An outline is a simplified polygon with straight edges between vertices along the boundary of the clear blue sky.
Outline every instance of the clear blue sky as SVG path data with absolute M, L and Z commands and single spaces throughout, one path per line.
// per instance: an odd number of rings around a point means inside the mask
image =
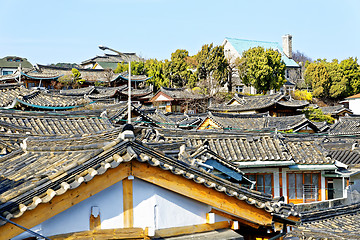
M 61 62 L 79 62 L 104 53 L 97 47 L 103 45 L 125 52 L 134 52 L 146 58 L 169 59 L 172 52 L 178 49 L 187 49 L 192 56 L 199 51 L 202 45 L 208 43 L 221 44 L 225 37 L 281 42 L 281 36 L 285 34 L 293 34 L 293 50 L 299 50 L 314 59 L 321 58 L 342 60 L 349 57 L 360 57 L 360 0 L 301 0 L 297 1 L 287 0 L 246 0 L 224 0 L 220 1 L 186 0 L 177 1 L 169 0 L 67 0 L 56 1 L 41 0 L 2 0 L 0 19 L 0 57 L 14 55 L 27 58 L 31 63 L 47 64 Z

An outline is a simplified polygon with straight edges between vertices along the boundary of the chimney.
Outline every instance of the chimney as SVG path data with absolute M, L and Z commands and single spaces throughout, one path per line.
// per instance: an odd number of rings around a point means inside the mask
M 292 59 L 292 35 L 288 34 L 284 36 L 282 36 L 283 50 L 284 54 L 289 58 Z

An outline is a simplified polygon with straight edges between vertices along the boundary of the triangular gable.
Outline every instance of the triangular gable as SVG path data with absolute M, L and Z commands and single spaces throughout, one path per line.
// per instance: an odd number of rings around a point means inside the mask
M 197 129 L 200 130 L 218 129 L 224 128 L 215 122 L 209 117 L 207 117 L 200 125 Z
M 149 102 L 153 102 L 168 101 L 172 101 L 175 100 L 166 94 L 162 92 L 158 92 Z

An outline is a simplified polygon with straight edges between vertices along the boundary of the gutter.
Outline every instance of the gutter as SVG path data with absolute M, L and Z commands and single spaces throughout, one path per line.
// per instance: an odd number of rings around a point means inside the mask
M 288 166 L 295 165 L 295 162 L 293 161 L 255 161 L 251 162 L 236 162 L 235 164 L 242 168 L 249 168 L 266 167 L 273 167 L 284 166 Z
M 289 169 L 292 170 L 335 170 L 338 168 L 334 165 L 312 165 L 308 164 L 310 165 L 297 165 L 289 166 Z

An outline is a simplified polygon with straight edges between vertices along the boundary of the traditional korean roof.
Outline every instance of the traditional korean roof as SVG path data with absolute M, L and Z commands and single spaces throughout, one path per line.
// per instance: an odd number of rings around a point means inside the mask
M 329 151 L 330 156 L 334 159 L 344 164 L 349 165 L 360 165 L 360 153 L 357 151 L 353 151 L 350 149 L 348 150 L 335 150 Z
M 55 138 L 30 138 L 26 141 L 27 145 L 23 145 L 23 151 L 0 158 L 0 214 L 8 219 L 19 218 L 26 212 L 35 209 L 43 203 L 48 203 L 56 196 L 63 195 L 69 190 L 78 188 L 82 183 L 90 182 L 99 175 L 105 174 L 109 169 L 116 168 L 120 169 L 128 164 L 146 164 L 162 171 L 168 171 L 172 174 L 180 176 L 186 179 L 215 190 L 232 197 L 238 201 L 244 201 L 248 204 L 283 217 L 298 216 L 293 206 L 280 202 L 274 201 L 270 195 L 245 188 L 196 168 L 190 167 L 149 148 L 136 141 L 107 138 L 102 139 L 102 132 L 97 135 L 91 135 L 79 137 Z M 136 178 L 136 169 L 132 173 Z M 1 221 L 0 226 L 7 222 Z
M 302 127 L 307 126 L 308 126 L 314 130 L 315 132 L 319 132 L 320 131 L 316 125 L 312 122 L 306 118 L 304 114 L 300 115 L 289 116 L 277 117 L 267 117 L 267 127 L 271 129 L 272 128 L 283 131 L 292 130 L 295 132 L 299 131 Z
M 307 137 L 300 137 L 294 136 L 296 137 L 288 137 L 283 140 L 285 143 L 288 150 L 296 164 L 300 165 L 305 164 L 312 164 L 319 165 L 334 164 L 335 160 L 331 158 L 327 151 L 314 139 L 310 137 L 306 138 Z
M 280 99 L 284 98 L 284 95 L 280 93 L 276 93 L 274 94 L 255 96 L 251 96 L 236 94 L 235 95 L 228 103 L 219 105 L 217 106 L 210 106 L 208 109 L 211 111 L 246 111 L 262 109 L 270 107 L 276 104 Z
M 202 95 L 195 93 L 190 90 L 183 88 L 173 88 L 161 87 L 160 89 L 150 101 L 155 101 L 155 99 L 154 99 L 160 92 L 166 95 L 175 100 L 184 100 L 188 99 L 192 100 L 195 99 L 202 99 L 206 98 Z
M 105 54 L 101 56 L 96 56 L 90 59 L 86 60 L 81 63 L 81 65 L 84 65 L 88 63 L 115 63 L 115 64 L 123 62 L 128 62 L 130 58 L 131 62 L 136 61 L 141 61 L 142 59 L 135 54 L 137 53 L 124 53 L 123 52 L 124 56 L 116 54 Z M 116 68 L 117 64 L 115 67 Z
M 75 112 L 57 113 L 49 112 L 51 113 L 13 111 L 9 110 L 0 110 L 0 125 L 4 132 L 16 133 L 17 132 L 33 135 L 70 135 L 95 133 L 106 130 L 114 129 L 111 123 L 108 119 L 97 116 L 96 117 L 91 115 L 86 116 L 86 112 L 79 113 Z
M 244 131 L 251 130 L 275 130 L 275 129 L 283 131 L 293 130 L 295 132 L 299 131 L 305 126 L 310 126 L 316 132 L 320 131 L 319 130 L 316 125 L 315 125 L 303 115 L 288 116 L 278 117 L 272 117 L 267 114 L 269 113 L 245 114 L 234 114 L 224 113 L 210 112 L 207 117 L 201 122 L 204 123 L 208 117 L 210 119 L 213 121 L 222 129 L 231 130 L 240 130 Z
M 197 147 L 202 146 L 206 141 L 210 149 L 226 160 L 233 162 L 267 161 L 290 161 L 291 157 L 283 143 L 276 135 L 270 134 L 243 134 L 227 132 L 225 133 L 206 131 L 196 131 L 198 132 L 189 131 L 185 132 L 180 130 L 168 130 L 158 129 L 158 134 L 162 135 L 166 142 L 171 142 L 184 141 L 188 147 Z M 151 139 L 159 139 L 159 137 L 147 136 Z
M 298 237 L 302 239 L 332 239 L 336 240 L 351 239 L 360 239 L 360 234 L 359 236 L 360 228 L 359 222 L 360 220 L 360 203 L 344 206 L 339 206 L 323 210 L 311 211 L 302 213 L 301 221 L 301 225 L 294 227 L 292 231 L 285 236 L 287 237 Z
M 34 92 L 22 86 L 14 88 L 5 88 L 1 90 L 0 91 L 0 107 L 6 107 L 13 103 L 14 100 L 30 94 Z
M 267 121 L 268 113 L 250 114 L 231 114 L 225 113 L 209 112 L 208 117 L 223 129 L 230 130 L 247 130 L 262 129 L 267 128 Z M 206 120 L 204 118 L 203 122 Z
M 0 58 L 0 68 L 17 68 L 21 63 L 21 67 L 24 68 L 32 68 L 32 64 L 25 58 L 23 58 L 15 56 L 7 56 L 3 58 Z
M 113 72 L 109 70 L 105 69 L 84 69 L 80 68 L 78 69 L 81 75 L 81 78 L 89 82 L 109 82 L 113 77 Z M 72 73 L 72 68 L 65 68 L 61 67 L 51 66 L 36 64 L 34 68 L 38 73 L 53 75 L 71 75 Z
M 282 101 L 278 101 L 277 104 L 285 107 L 298 108 L 303 108 L 309 105 L 309 102 L 305 100 L 299 100 L 289 99 L 291 100 Z
M 344 99 L 353 99 L 360 98 L 360 93 L 353 95 L 346 98 Z
M 110 80 L 110 82 L 119 81 L 121 80 L 127 82 L 129 77 L 127 72 L 123 73 L 117 74 Z M 131 75 L 131 81 L 134 82 L 143 82 L 152 78 L 153 77 L 148 77 L 145 75 Z
M 320 107 L 318 108 L 322 110 L 323 114 L 330 115 L 336 115 L 343 112 L 346 112 L 350 114 L 353 112 L 350 109 L 346 108 L 342 105 L 335 105 L 337 106 Z
M 225 38 L 225 41 L 228 41 L 235 49 L 241 56 L 244 51 L 245 51 L 251 48 L 258 47 L 262 47 L 265 49 L 270 49 L 277 50 L 281 53 L 282 59 L 287 67 L 295 67 L 299 68 L 300 67 L 294 60 L 289 58 L 285 55 L 281 46 L 278 42 L 257 41 L 253 40 L 249 40 L 233 38 L 227 38 L 229 37 Z
M 93 86 L 89 86 L 89 87 L 74 89 L 63 89 L 59 91 L 59 94 L 66 96 L 79 96 L 90 95 L 94 90 L 95 92 L 95 87 Z
M 351 116 L 352 115 L 348 116 L 340 117 L 338 122 L 332 125 L 328 131 L 330 135 L 356 135 L 360 134 L 360 116 L 355 116 L 357 115 Z
M 96 87 L 94 91 L 88 97 L 95 100 L 97 99 L 101 99 L 114 98 L 120 94 L 123 90 L 127 89 L 127 86 L 122 86 L 118 87 Z
M 330 127 L 330 125 L 325 121 L 321 122 L 317 122 L 313 121 L 312 122 L 319 130 L 319 132 L 323 132 L 327 131 Z

